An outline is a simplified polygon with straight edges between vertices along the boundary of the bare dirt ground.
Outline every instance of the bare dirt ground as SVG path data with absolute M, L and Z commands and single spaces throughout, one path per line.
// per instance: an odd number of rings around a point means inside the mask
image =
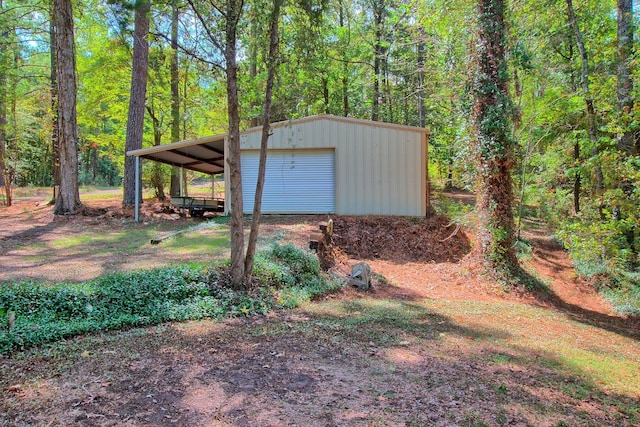
M 335 218 L 334 243 L 339 247 L 334 272 L 345 275 L 357 261 L 366 260 L 378 276 L 369 292 L 346 289 L 300 309 L 217 323 L 206 321 L 164 325 L 115 333 L 98 334 L 14 355 L 0 364 L 0 425 L 173 426 L 465 426 L 507 425 L 530 426 L 634 425 L 637 420 L 629 410 L 640 397 L 640 374 L 631 374 L 627 382 L 604 386 L 563 361 L 567 342 L 590 355 L 624 354 L 640 369 L 640 330 L 636 321 L 615 315 L 609 306 L 589 284 L 577 278 L 563 249 L 539 226 L 526 231 L 535 248 L 527 266 L 549 285 L 550 293 L 538 295 L 504 293 L 499 286 L 478 276 L 473 266 L 462 261 L 469 250 L 471 236 L 439 216 L 426 220 L 355 218 Z M 63 257 L 64 250 L 42 253 L 43 247 L 58 237 L 76 234 L 89 227 L 112 233 L 149 228 L 164 231 L 190 219 L 148 218 L 147 224 L 133 225 L 117 207 L 90 201 L 88 215 L 71 218 L 54 218 L 49 207 L 28 201 L 0 211 L 0 280 L 28 277 L 56 281 L 90 277 L 108 272 L 104 260 L 78 255 Z M 325 217 L 265 217 L 261 230 L 265 234 L 306 247 L 311 233 Z M 148 252 L 113 254 L 108 262 L 111 269 L 155 267 L 170 257 L 158 248 L 148 248 Z M 554 342 L 553 351 L 537 342 Z
M 52 207 L 41 200 L 34 200 L 18 201 L 8 208 L 0 207 L 0 281 L 32 279 L 53 282 L 67 281 L 76 282 L 90 280 L 102 275 L 119 271 L 154 268 L 173 263 L 182 263 L 186 261 L 207 262 L 213 258 L 227 255 L 228 249 L 224 247 L 210 251 L 204 250 L 186 252 L 172 245 L 152 245 L 151 240 L 169 234 L 173 231 L 200 225 L 203 220 L 180 217 L 177 213 L 169 211 L 161 204 L 152 202 L 143 206 L 143 222 L 134 223 L 132 209 L 125 210 L 112 200 L 87 200 L 81 214 L 74 216 L 54 216 Z M 198 231 L 200 235 L 214 235 L 225 232 L 212 228 Z

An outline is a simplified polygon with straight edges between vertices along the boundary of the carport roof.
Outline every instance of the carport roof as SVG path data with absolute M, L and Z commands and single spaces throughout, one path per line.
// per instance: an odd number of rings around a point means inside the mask
M 226 135 L 223 134 L 166 144 L 143 149 L 128 151 L 127 155 L 135 156 L 184 168 L 207 174 L 218 174 L 224 172 L 224 140 Z
M 208 174 L 216 174 L 223 173 L 225 168 L 224 161 L 224 150 L 226 133 L 212 136 L 183 141 L 136 150 L 128 151 L 127 155 L 135 156 Z M 430 134 L 427 129 L 401 125 L 322 114 L 303 118 L 272 123 L 271 128 L 287 126 L 320 120 L 329 120 L 378 127 L 405 130 Z M 242 135 L 261 131 L 262 127 L 258 126 L 241 132 Z

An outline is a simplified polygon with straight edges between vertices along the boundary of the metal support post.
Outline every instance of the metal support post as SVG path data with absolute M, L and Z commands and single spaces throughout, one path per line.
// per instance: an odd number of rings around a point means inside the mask
M 140 200 L 140 189 L 141 187 L 140 182 L 141 178 L 140 169 L 140 157 L 136 155 L 135 160 L 135 212 L 134 216 L 135 222 L 139 222 Z

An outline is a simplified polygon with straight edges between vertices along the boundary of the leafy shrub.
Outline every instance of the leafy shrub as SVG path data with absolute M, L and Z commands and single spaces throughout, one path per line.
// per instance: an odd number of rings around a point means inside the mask
M 275 307 L 294 307 L 316 295 L 335 290 L 343 284 L 337 279 L 330 280 L 321 272 L 318 261 L 313 254 L 291 245 L 273 247 L 257 255 L 254 271 L 257 286 L 248 290 L 236 290 L 229 287 L 228 262 L 207 267 L 195 266 L 168 267 L 146 271 L 112 274 L 79 285 L 63 284 L 52 286 L 30 282 L 1 286 L 0 291 L 0 353 L 7 352 L 94 331 L 116 329 L 173 321 L 255 314 L 263 314 Z M 16 316 L 14 328 L 8 331 L 7 314 L 14 311 Z
M 270 283 L 276 290 L 278 295 L 277 302 L 285 308 L 292 308 L 310 300 L 315 296 L 334 291 L 340 288 L 343 284 L 342 280 L 335 277 L 327 278 L 322 274 L 319 261 L 315 255 L 309 251 L 301 249 L 293 245 L 275 245 L 269 250 L 264 253 L 265 257 L 256 262 L 255 273 L 262 276 L 265 280 L 260 283 Z M 279 266 L 278 270 L 274 270 L 273 265 Z M 270 276 L 272 281 L 266 281 Z
M 433 200 L 433 206 L 436 212 L 437 213 L 452 219 L 459 219 L 465 216 L 474 210 L 474 206 L 467 204 L 460 200 L 456 200 L 452 198 L 448 197 L 441 196 L 436 199 L 438 200 Z
M 635 224 L 639 220 L 630 214 L 636 212 L 627 210 L 624 218 L 617 218 L 613 209 L 599 207 L 594 203 L 586 204 L 580 215 L 566 218 L 559 223 L 556 233 L 567 249 L 577 273 L 582 276 L 593 280 L 599 287 L 605 296 L 619 312 L 629 314 L 640 314 L 640 274 L 636 271 L 640 262 L 637 251 L 639 246 L 637 228 Z M 607 206 L 613 201 L 609 200 Z
M 625 315 L 640 316 L 640 276 L 636 273 L 632 281 L 628 281 L 623 284 L 619 284 L 614 288 L 605 289 L 603 293 L 608 302 L 614 306 L 619 313 Z

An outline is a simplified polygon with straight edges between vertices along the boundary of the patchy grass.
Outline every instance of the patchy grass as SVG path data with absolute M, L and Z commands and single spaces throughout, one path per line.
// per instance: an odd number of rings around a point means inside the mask
M 635 339 L 578 322 L 561 312 L 514 303 L 463 301 L 402 301 L 368 298 L 306 302 L 296 310 L 223 322 L 198 321 L 91 335 L 14 354 L 12 360 L 0 366 L 0 388 L 14 387 L 14 391 L 4 395 L 4 416 L 37 425 L 40 413 L 64 425 L 90 418 L 97 426 L 127 420 L 133 425 L 162 423 L 162 418 L 145 420 L 156 406 L 165 408 L 161 413 L 186 425 L 195 425 L 214 415 L 222 426 L 237 425 L 239 416 L 256 426 L 267 418 L 271 424 L 322 425 L 328 417 L 344 425 L 487 426 L 513 425 L 578 426 L 634 426 L 640 422 L 640 405 L 637 373 L 640 343 Z M 240 413 L 235 408 L 251 408 Z
M 207 234 L 195 233 L 196 232 L 182 234 L 170 239 L 164 244 L 167 249 L 183 252 L 207 252 L 216 253 L 220 256 L 222 251 L 227 252 L 229 248 L 229 231 L 225 228 Z
M 228 227 L 215 221 L 196 222 L 165 223 L 101 225 L 88 227 L 73 225 L 48 226 L 51 230 L 41 237 L 35 234 L 33 238 L 12 241 L 10 255 L 17 258 L 14 262 L 7 260 L 3 281 L 25 279 L 46 280 L 50 282 L 63 281 L 81 281 L 97 278 L 101 275 L 124 270 L 130 271 L 170 265 L 178 265 L 190 261 L 207 262 L 227 258 L 229 250 L 229 234 Z M 56 258 L 66 265 L 60 270 L 56 269 L 46 272 L 39 267 L 45 262 Z M 171 233 L 177 233 L 157 245 L 151 245 L 151 240 Z M 31 271 L 31 266 L 36 268 Z
M 614 425 L 636 425 L 640 420 L 640 344 L 637 339 L 581 323 L 560 312 L 513 303 L 462 301 L 425 301 L 420 303 L 367 299 L 307 305 L 302 310 L 318 319 L 309 334 L 330 334 L 344 346 L 353 345 L 383 347 L 387 360 L 413 363 L 432 357 L 462 366 L 471 366 L 476 374 L 463 370 L 470 380 L 474 377 L 480 397 L 492 396 L 499 414 L 501 407 L 506 414 L 514 404 L 530 415 L 529 422 L 534 425 L 548 425 L 543 420 L 567 418 L 567 425 L 600 425 L 592 419 L 593 412 L 573 410 L 569 401 L 587 401 L 605 411 L 614 419 L 619 419 Z M 447 381 L 455 389 L 462 390 L 461 378 L 451 373 Z M 390 363 L 389 369 L 398 370 L 397 363 Z M 486 374 L 478 379 L 478 371 Z M 495 420 L 486 425 L 497 425 Z M 483 418 L 471 417 L 477 421 Z
M 431 306 L 461 322 L 483 331 L 494 329 L 497 325 L 501 325 L 502 334 L 491 334 L 491 341 L 510 349 L 515 354 L 525 352 L 544 355 L 556 361 L 575 375 L 588 377 L 593 384 L 597 384 L 610 391 L 640 397 L 640 344 L 637 339 L 621 335 L 615 331 L 609 331 L 574 320 L 571 315 L 554 310 L 534 307 L 513 303 L 488 303 L 472 302 L 455 304 L 433 301 Z

